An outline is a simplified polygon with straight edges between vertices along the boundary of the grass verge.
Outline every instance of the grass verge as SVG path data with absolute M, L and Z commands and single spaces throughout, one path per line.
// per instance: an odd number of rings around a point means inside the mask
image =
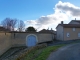
M 19 60 L 46 60 L 48 56 L 49 56 L 51 52 L 55 51 L 59 48 L 63 46 L 65 46 L 65 44 L 60 44 L 62 45 L 51 46 L 40 49 L 35 50 L 31 51 L 28 55 L 26 55 L 21 59 Z
M 63 45 L 51 46 L 44 49 L 38 57 L 33 60 L 46 60 L 50 53 L 57 50 L 59 48 L 63 46 L 65 46 L 65 44 Z

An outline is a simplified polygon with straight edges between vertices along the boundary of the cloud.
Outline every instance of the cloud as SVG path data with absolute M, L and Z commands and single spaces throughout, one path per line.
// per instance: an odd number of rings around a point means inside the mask
M 59 3 L 55 5 L 55 9 L 57 9 L 61 11 L 68 12 L 70 12 L 67 14 L 71 14 L 73 16 L 77 16 L 78 17 L 79 16 L 80 18 L 80 7 L 78 7 L 68 2 L 64 2 L 64 3 L 60 1 L 59 2 Z
M 51 26 L 53 28 L 53 30 L 56 26 L 57 25 L 61 22 L 59 21 L 64 21 L 69 20 L 72 16 L 72 19 L 75 15 L 76 17 L 80 16 L 80 7 L 78 7 L 68 2 L 63 2 L 59 1 L 55 6 L 54 10 L 55 12 L 51 14 L 46 16 L 42 16 L 38 19 L 34 20 L 30 20 L 24 21 L 30 26 L 34 26 L 37 30 L 38 28 L 38 31 L 44 28 L 46 29 Z M 53 27 L 54 25 L 55 27 Z
M 58 24 L 59 23 L 61 22 L 59 21 L 63 21 L 68 19 L 68 18 L 65 13 L 56 13 L 49 15 L 45 16 L 41 16 L 39 19 L 35 20 L 28 20 L 27 23 L 31 25 L 29 26 L 34 26 L 35 27 L 39 30 L 43 29 L 43 28 L 47 29 L 49 26 Z

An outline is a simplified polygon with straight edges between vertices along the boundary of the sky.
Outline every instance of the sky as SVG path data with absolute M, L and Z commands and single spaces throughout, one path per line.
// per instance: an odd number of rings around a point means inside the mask
M 80 0 L 0 0 L 0 22 L 6 18 L 13 18 L 13 19 L 15 18 L 19 20 L 23 20 L 25 24 L 25 28 L 29 27 L 27 26 L 32 26 L 36 28 L 38 31 L 42 29 L 49 29 L 47 28 L 51 29 L 52 28 L 53 30 L 57 30 L 55 29 L 58 24 L 62 21 L 64 21 L 65 24 L 69 23 L 70 21 L 76 18 L 76 19 L 80 19 L 79 16 L 80 18 Z

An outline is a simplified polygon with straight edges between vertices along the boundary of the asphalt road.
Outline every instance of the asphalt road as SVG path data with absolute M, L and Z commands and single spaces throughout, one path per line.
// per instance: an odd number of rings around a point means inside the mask
M 75 43 L 77 44 L 71 44 L 61 48 L 56 51 L 51 53 L 47 60 L 80 60 L 80 43 Z

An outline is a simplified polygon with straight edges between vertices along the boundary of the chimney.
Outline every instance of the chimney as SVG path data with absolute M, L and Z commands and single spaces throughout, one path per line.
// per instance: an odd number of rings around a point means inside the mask
M 76 18 L 75 19 L 76 21 Z
M 53 30 L 52 27 L 51 30 Z
M 61 21 L 61 24 L 63 24 L 63 21 Z

